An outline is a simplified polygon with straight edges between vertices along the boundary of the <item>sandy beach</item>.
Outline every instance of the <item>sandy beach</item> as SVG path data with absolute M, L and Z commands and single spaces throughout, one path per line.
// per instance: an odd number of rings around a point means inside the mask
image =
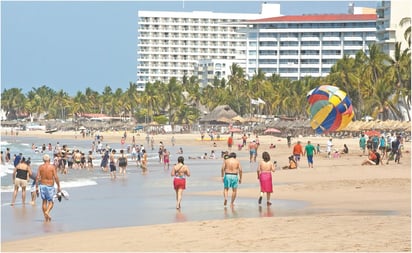
M 367 166 L 359 165 L 367 156 L 361 156 L 358 146 L 358 138 L 350 138 L 342 139 L 334 138 L 333 143 L 335 148 L 342 149 L 344 144 L 348 145 L 350 153 L 339 158 L 327 158 L 324 152 L 314 157 L 314 168 L 309 168 L 304 156 L 297 170 L 277 170 L 274 174 L 274 191 L 272 202 L 283 200 L 295 200 L 309 203 L 303 209 L 293 210 L 286 214 L 279 215 L 276 205 L 267 208 L 264 200 L 260 208 L 257 202 L 259 188 L 255 168 L 244 167 L 244 179 L 239 187 L 237 202 L 245 198 L 254 199 L 252 205 L 258 209 L 261 216 L 256 218 L 236 218 L 213 220 L 178 222 L 167 224 L 125 227 L 65 233 L 58 233 L 34 238 L 3 242 L 0 249 L 5 252 L 51 251 L 56 252 L 67 252 L 82 251 L 86 252 L 155 251 L 187 251 L 191 252 L 208 251 L 264 251 L 273 252 L 296 251 L 376 251 L 380 252 L 397 251 L 411 252 L 411 171 L 410 142 L 405 142 L 401 164 L 396 164 L 392 161 L 389 165 Z M 258 152 L 268 151 L 281 167 L 287 164 L 287 158 L 291 153 L 291 148 L 287 147 L 285 138 L 263 135 L 259 137 L 261 145 Z M 175 134 L 176 146 L 183 145 L 186 149 L 192 146 L 201 146 L 212 149 L 212 143 L 208 141 L 198 141 L 200 134 Z M 19 132 L 19 136 L 32 136 L 62 139 L 82 138 L 73 132 L 59 132 L 49 135 L 42 132 L 25 132 Z M 184 193 L 183 202 L 186 206 L 192 205 L 187 197 L 222 196 L 222 189 Z M 293 137 L 293 143 L 299 140 L 304 144 L 309 140 L 315 145 L 319 143 L 324 151 L 328 137 Z M 106 141 L 119 142 L 122 132 L 108 132 L 103 134 Z M 163 141 L 166 146 L 171 145 L 171 135 L 155 135 L 156 141 Z M 236 151 L 242 162 L 248 160 L 248 150 Z M 221 210 L 230 214 L 236 213 L 238 206 L 223 208 L 223 196 Z M 216 150 L 227 150 L 226 141 L 217 141 Z M 239 143 L 240 134 L 235 134 L 235 144 Z M 137 140 L 143 141 L 146 134 L 142 134 Z M 271 143 L 276 145 L 276 149 L 268 149 Z M 220 179 L 216 177 L 217 184 Z

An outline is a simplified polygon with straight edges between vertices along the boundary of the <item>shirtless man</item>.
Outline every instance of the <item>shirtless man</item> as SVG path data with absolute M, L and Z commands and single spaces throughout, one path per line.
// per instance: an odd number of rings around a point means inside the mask
M 74 162 L 74 166 L 72 166 L 76 169 L 78 169 L 82 168 L 81 161 L 82 156 L 79 150 L 76 150 L 75 154 L 73 156 Z
M 145 149 L 143 149 L 142 152 L 143 156 L 142 154 L 141 162 L 142 174 L 146 174 L 147 172 L 147 154 Z
M 109 163 L 111 179 L 116 179 L 116 161 L 115 156 L 116 150 L 113 149 L 109 156 Z
M 221 170 L 221 174 L 222 180 L 224 184 L 224 193 L 223 191 L 224 199 L 224 206 L 228 205 L 227 204 L 227 200 L 229 188 L 232 188 L 231 205 L 233 207 L 235 199 L 236 199 L 238 183 L 239 184 L 241 183 L 242 175 L 242 169 L 240 163 L 236 158 L 236 154 L 234 153 L 230 153 L 228 158 L 224 160 Z
M 53 198 L 56 192 L 56 190 L 54 187 L 54 183 L 57 183 L 57 192 L 60 192 L 60 182 L 57 173 L 57 169 L 54 165 L 50 164 L 50 158 L 47 154 L 43 156 L 43 162 L 45 163 L 39 166 L 36 181 L 36 191 L 40 190 L 40 194 L 42 199 L 42 208 L 44 215 L 46 223 L 47 222 L 51 221 L 50 213 L 54 205 Z
M 250 142 L 249 147 L 250 159 L 250 163 L 255 162 L 256 162 L 257 151 L 258 145 L 256 142 L 256 140 L 252 140 L 254 141 Z

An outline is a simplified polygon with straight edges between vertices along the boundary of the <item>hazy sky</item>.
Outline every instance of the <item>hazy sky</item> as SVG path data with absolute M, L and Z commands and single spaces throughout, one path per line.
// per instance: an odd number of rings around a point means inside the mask
M 128 87 L 129 83 L 136 81 L 137 49 L 137 10 L 162 11 L 204 11 L 246 13 L 260 13 L 261 1 L 139 1 L 72 1 L 68 2 L 58 1 L 3 1 L 1 3 L 1 90 L 17 87 L 22 88 L 24 93 L 43 85 L 47 85 L 57 91 L 62 89 L 73 95 L 78 91 L 84 91 L 87 86 L 101 93 L 106 85 L 110 85 L 113 90 L 120 87 L 124 89 Z M 349 1 L 289 1 L 275 1 L 281 5 L 281 15 L 305 14 L 347 13 Z M 376 1 L 354 1 L 356 6 L 376 8 Z

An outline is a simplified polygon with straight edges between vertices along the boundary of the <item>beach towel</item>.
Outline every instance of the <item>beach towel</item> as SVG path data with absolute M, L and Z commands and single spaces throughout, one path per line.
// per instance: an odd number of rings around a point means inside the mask
M 272 173 L 270 172 L 262 172 L 261 174 L 260 172 L 259 180 L 260 182 L 261 192 L 267 192 L 271 193 L 273 192 L 272 177 Z

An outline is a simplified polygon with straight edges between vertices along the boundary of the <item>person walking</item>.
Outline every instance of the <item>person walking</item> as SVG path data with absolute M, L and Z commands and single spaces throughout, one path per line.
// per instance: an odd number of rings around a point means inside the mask
M 271 205 L 270 198 L 273 191 L 272 176 L 272 172 L 275 172 L 275 164 L 270 161 L 270 156 L 268 152 L 264 151 L 262 154 L 262 159 L 259 163 L 257 171 L 257 177 L 259 181 L 260 185 L 260 196 L 257 203 L 261 204 L 263 195 L 263 193 L 266 193 L 267 205 Z
M 299 165 L 300 159 L 302 154 L 303 156 L 303 149 L 300 141 L 298 141 L 293 147 L 293 153 L 292 151 L 294 158 L 294 159 L 296 163 L 297 167 L 299 167 Z
M 333 147 L 332 138 L 330 138 L 327 142 L 327 158 L 331 158 L 332 148 Z
M 56 192 L 54 185 L 55 183 L 57 186 L 57 192 L 61 192 L 59 178 L 57 174 L 57 170 L 55 166 L 50 163 L 50 157 L 46 153 L 43 157 L 44 164 L 40 165 L 37 176 L 36 183 L 36 191 L 39 191 L 42 199 L 42 209 L 46 222 L 50 222 L 51 218 L 50 213 L 54 205 L 53 198 Z
M 190 177 L 190 171 L 188 167 L 184 164 L 184 159 L 183 155 L 178 157 L 178 162 L 173 168 L 171 172 L 171 176 L 174 177 L 173 181 L 173 185 L 176 195 L 176 209 L 180 209 L 181 207 L 181 203 L 183 191 L 186 189 L 186 177 Z
M 169 170 L 170 164 L 170 153 L 165 147 L 163 150 L 163 156 L 164 170 Z
M 312 142 L 308 141 L 303 154 L 305 156 L 306 154 L 309 168 L 313 168 L 313 156 L 315 152 L 315 147 L 310 143 Z
M 231 133 L 231 134 L 228 138 L 227 140 L 228 150 L 231 151 L 233 143 L 233 133 Z
M 401 137 L 402 136 L 398 135 L 395 140 L 394 139 L 391 143 L 391 151 L 386 164 L 389 164 L 389 161 L 394 160 L 396 164 L 397 162 L 398 164 L 400 163 L 401 147 Z
M 127 160 L 127 156 L 124 154 L 124 150 L 122 148 L 120 151 L 120 155 L 118 159 L 119 173 L 121 175 L 125 175 L 126 173 L 126 169 L 128 164 Z
M 147 166 L 147 154 L 145 149 L 142 149 L 141 152 L 142 152 L 141 165 L 142 170 L 142 174 L 147 174 L 148 169 Z
M 286 138 L 287 138 L 287 144 L 290 149 L 291 146 L 291 141 L 292 137 L 290 133 L 289 132 Z
M 236 159 L 236 153 L 232 152 L 227 159 L 225 159 L 221 169 L 221 174 L 222 180 L 224 184 L 224 193 L 223 191 L 224 199 L 224 206 L 228 205 L 227 204 L 227 201 L 229 189 L 230 188 L 232 189 L 231 204 L 232 208 L 234 206 L 234 202 L 236 198 L 237 194 L 238 183 L 239 184 L 240 184 L 242 179 L 242 168 L 238 159 Z
M 249 146 L 250 162 L 250 163 L 255 162 L 256 162 L 257 150 L 258 146 L 256 142 L 256 140 L 254 140 L 250 142 Z
M 116 179 L 116 161 L 115 156 L 116 150 L 114 149 L 110 152 L 109 159 L 109 163 L 111 179 Z
M 365 155 L 366 149 L 366 138 L 364 134 L 362 133 L 360 138 L 359 141 L 359 145 L 361 152 L 362 150 L 362 155 Z
M 36 200 L 38 196 L 38 192 L 36 191 L 37 175 L 38 174 L 36 169 L 32 169 L 32 174 L 29 176 L 31 180 L 32 178 L 31 190 L 31 205 L 34 205 Z
M 29 165 L 27 165 L 25 157 L 22 157 L 19 162 L 15 167 L 13 171 L 13 177 L 12 175 L 14 187 L 13 198 L 12 196 L 11 206 L 14 206 L 17 195 L 19 188 L 23 189 L 22 190 L 22 205 L 25 205 L 26 195 L 26 190 L 29 178 L 32 174 L 32 173 L 31 169 Z

